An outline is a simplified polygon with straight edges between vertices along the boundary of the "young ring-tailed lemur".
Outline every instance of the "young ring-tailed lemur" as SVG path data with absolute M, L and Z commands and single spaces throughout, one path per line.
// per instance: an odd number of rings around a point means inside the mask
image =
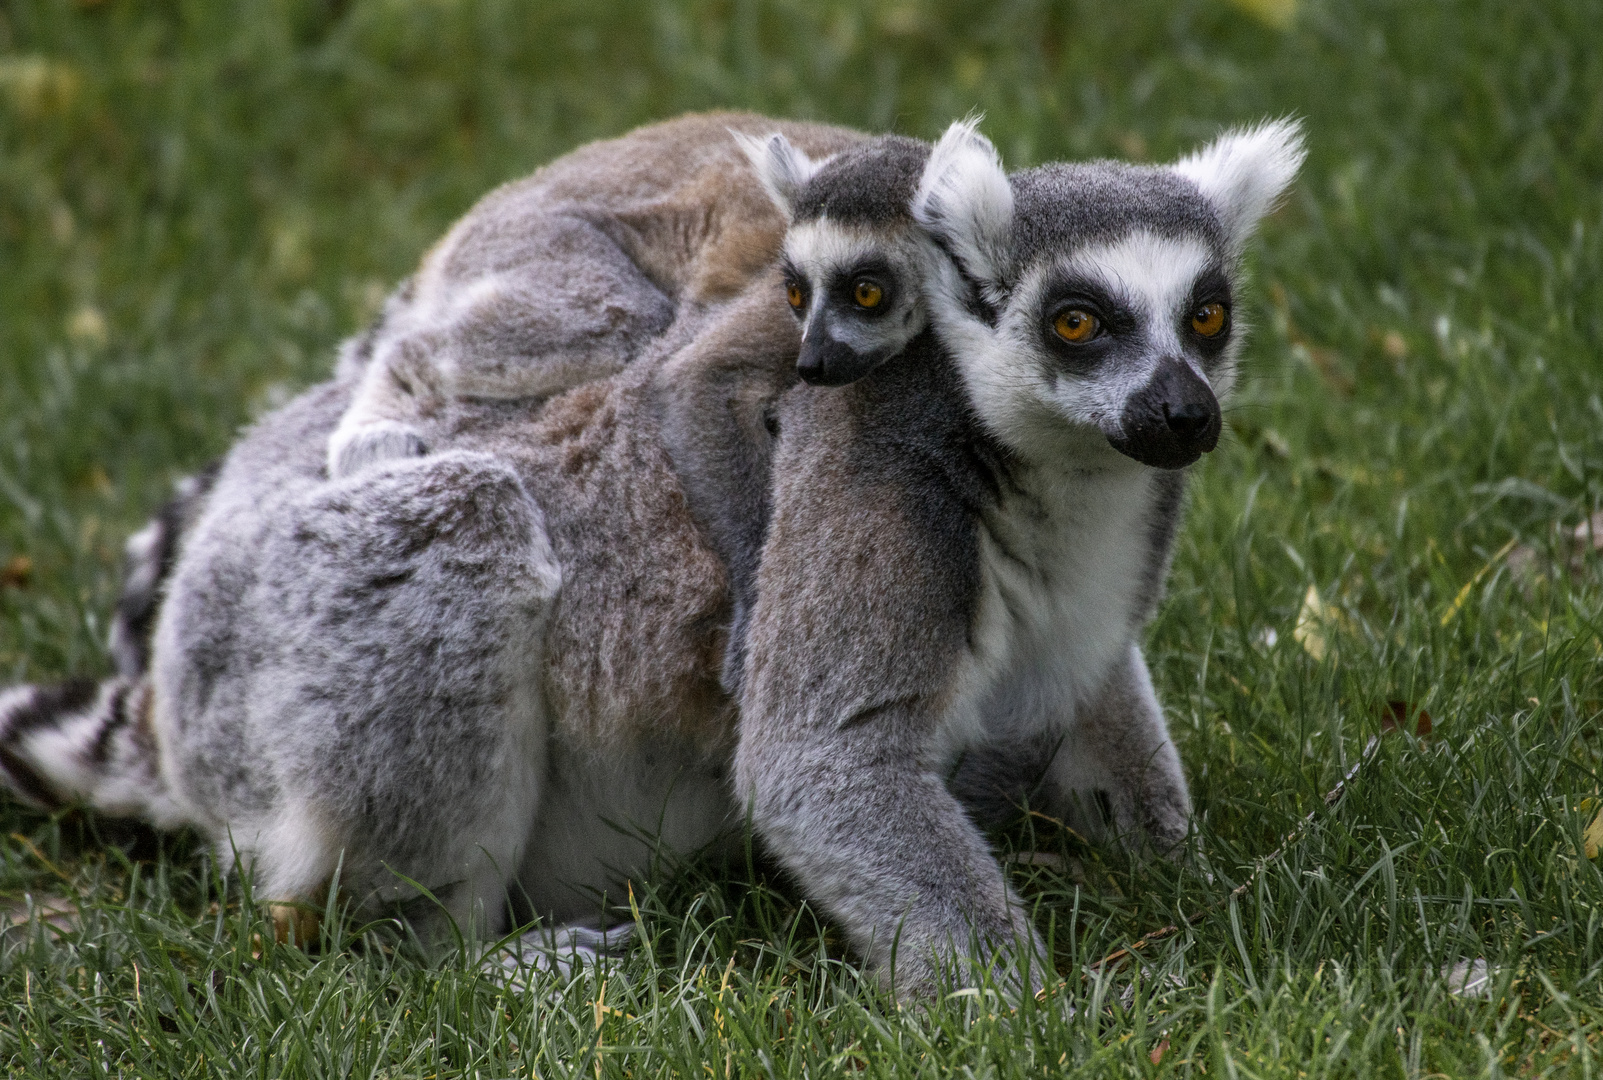
M 0 698 L 0 764 L 10 785 L 48 803 L 74 797 L 164 824 L 191 823 L 253 861 L 259 896 L 314 900 L 335 869 L 359 900 L 404 899 L 399 874 L 429 886 L 459 923 L 499 929 L 508 891 L 521 911 L 574 920 L 653 865 L 651 845 L 612 827 L 636 823 L 679 851 L 710 841 L 753 795 L 759 830 L 884 971 L 889 927 L 905 927 L 895 978 L 901 992 L 922 992 L 965 925 L 994 943 L 1012 932 L 1028 938 L 995 863 L 941 783 L 940 765 L 969 743 L 1005 742 L 1041 711 L 1072 703 L 1074 727 L 1151 737 L 1152 714 L 1113 724 L 1119 710 L 1151 702 L 1139 672 L 1114 662 L 1109 692 L 1082 708 L 1061 665 L 1045 664 L 1046 687 L 1017 678 L 1033 660 L 1004 616 L 1040 590 L 1046 613 L 1106 625 L 1098 597 L 1035 589 L 981 559 L 1018 500 L 1038 497 L 1033 459 L 975 423 L 966 364 L 977 355 L 1001 372 L 1036 355 L 1003 337 L 1021 287 L 996 275 L 997 324 L 945 310 L 965 290 L 950 261 L 935 260 L 922 285 L 932 329 L 979 336 L 956 358 L 927 331 L 854 386 L 792 389 L 779 404 L 773 521 L 765 545 L 739 725 L 719 682 L 731 581 L 689 494 L 698 443 L 671 435 L 699 400 L 724 409 L 745 374 L 771 387 L 770 356 L 794 370 L 795 331 L 777 275 L 771 297 L 747 294 L 691 340 L 648 350 L 622 371 L 532 406 L 452 402 L 428 456 L 380 461 L 346 478 L 325 479 L 326 441 L 352 400 L 350 379 L 315 388 L 250 431 L 230 455 L 180 550 L 162 607 L 149 677 L 109 682 L 95 696 L 20 687 Z M 1005 221 L 973 213 L 987 189 L 968 181 L 971 161 L 949 149 L 928 159 L 916 190 L 949 194 L 925 224 L 960 259 L 976 237 L 1022 267 L 1069 259 L 1083 247 L 1072 234 L 1033 248 Z M 1247 203 L 1220 163 L 1262 171 L 1274 162 L 1227 140 L 1200 158 L 1200 187 L 1157 184 L 1178 204 L 1212 210 L 1226 250 L 1252 221 L 1220 225 Z M 1076 744 L 1079 788 L 1109 782 L 1162 825 L 1185 798 L 1129 769 L 1141 756 L 1094 740 Z M 1039 186 L 1023 222 L 1120 206 L 1120 192 Z M 1059 458 L 1102 470 L 1108 443 L 1080 439 Z M 711 398 L 677 395 L 710 371 Z M 723 775 L 738 741 L 736 802 Z M 1050 544 L 1017 545 L 1023 568 Z M 966 213 L 988 229 L 955 229 Z
M 999 776 L 1039 777 L 1047 809 L 1095 835 L 1111 829 L 1172 849 L 1188 832 L 1188 790 L 1140 649 L 1140 631 L 1158 602 L 1180 513 L 1182 469 L 1215 445 L 1242 338 L 1234 312 L 1243 243 L 1292 178 L 1303 156 L 1297 126 L 1282 121 L 1233 134 L 1174 166 L 1050 165 L 1005 177 L 989 144 L 966 123 L 952 127 L 908 186 L 910 148 L 866 143 L 818 168 L 776 136 L 755 159 L 792 222 L 784 250 L 789 295 L 824 366 L 868 374 L 838 391 L 792 390 L 782 400 L 772 510 L 751 624 L 735 778 L 759 831 L 808 892 L 847 928 L 856 946 L 901 987 L 925 985 L 973 943 L 1008 968 L 1013 945 L 1041 945 L 962 802 L 996 803 Z M 930 326 L 887 360 L 835 320 L 872 318 L 877 300 L 919 292 Z M 886 212 L 855 197 L 899 184 L 908 200 Z

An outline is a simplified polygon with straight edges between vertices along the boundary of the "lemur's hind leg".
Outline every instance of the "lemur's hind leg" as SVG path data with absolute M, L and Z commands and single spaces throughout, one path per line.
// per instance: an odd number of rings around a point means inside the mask
M 1132 643 L 1125 658 L 1116 664 L 1099 695 L 1080 712 L 1056 747 L 1042 787 L 1050 808 L 1074 827 L 1092 835 L 1109 830 L 1128 842 L 1149 843 L 1160 852 L 1171 855 L 1186 838 L 1190 826 L 1191 804 L 1178 753 L 1172 741 L 1143 656 L 1138 645 Z
M 306 777 L 305 795 L 343 822 L 348 882 L 376 902 L 402 902 L 420 936 L 440 941 L 446 917 L 466 935 L 499 932 L 504 924 L 507 891 L 536 812 L 546 753 L 544 702 L 538 686 L 544 625 L 561 580 L 539 510 L 510 468 L 484 455 L 448 451 L 422 461 L 371 470 L 354 485 L 331 485 L 308 502 L 293 538 L 306 564 L 321 565 L 325 581 L 307 588 L 303 572 L 281 578 L 286 597 L 300 601 L 306 643 L 294 662 L 323 676 L 304 688 L 320 736 L 296 741 L 293 772 Z M 417 885 L 434 895 L 417 901 Z M 332 651 L 340 661 L 318 665 Z
M 388 307 L 351 405 L 330 440 L 328 468 L 331 478 L 350 475 L 372 462 L 427 453 L 427 423 L 448 400 L 466 397 L 505 399 L 548 396 L 617 372 L 672 323 L 674 305 L 602 228 L 569 209 L 557 208 L 522 224 L 517 235 L 477 235 L 472 227 L 454 233 L 431 255 L 409 287 L 409 298 Z
M 400 911 L 426 943 L 449 943 L 451 921 L 465 934 L 499 933 L 505 924 L 506 896 L 533 821 L 543 778 L 547 731 L 539 681 L 544 625 L 561 580 L 539 510 L 512 469 L 488 455 L 447 450 L 429 457 L 378 464 L 347 480 L 313 486 L 275 508 L 209 517 L 175 578 L 158 641 L 155 678 L 177 722 L 163 731 L 185 794 L 209 813 L 218 845 L 248 858 L 259 900 L 317 903 L 338 868 L 340 888 L 368 915 Z

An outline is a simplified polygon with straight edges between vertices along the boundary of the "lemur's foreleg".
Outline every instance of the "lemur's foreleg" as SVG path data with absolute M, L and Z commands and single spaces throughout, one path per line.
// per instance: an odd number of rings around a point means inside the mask
M 1073 725 L 1058 744 L 1042 788 L 1052 810 L 1075 822 L 1085 822 L 1089 808 L 1096 807 L 1105 795 L 1112 830 L 1127 840 L 1150 842 L 1159 852 L 1170 853 L 1184 840 L 1188 832 L 1191 806 L 1185 778 L 1139 645 L 1132 643 L 1126 655 L 1114 668 L 1099 694 L 1076 715 Z
M 751 795 L 753 825 L 809 894 L 845 927 L 855 947 L 903 994 L 920 995 L 938 987 L 943 971 L 957 983 L 973 982 L 981 968 L 994 965 L 1003 983 L 1028 969 L 1031 984 L 1044 979 L 1044 949 L 1021 901 L 1009 886 L 982 835 L 936 772 L 920 766 L 916 739 L 918 704 L 897 702 L 878 709 L 858 723 L 829 730 L 776 726 L 743 738 L 737 760 L 737 780 Z

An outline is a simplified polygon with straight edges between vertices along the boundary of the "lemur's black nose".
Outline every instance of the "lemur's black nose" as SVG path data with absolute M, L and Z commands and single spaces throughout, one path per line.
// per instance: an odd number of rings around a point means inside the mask
M 1119 431 L 1108 436 L 1113 448 L 1147 465 L 1168 470 L 1186 467 L 1217 445 L 1221 422 L 1219 405 L 1208 381 L 1183 359 L 1168 357 L 1160 359 L 1150 380 L 1130 395 L 1120 415 Z
M 874 350 L 864 354 L 821 331 L 810 332 L 802 344 L 797 363 L 798 374 L 804 383 L 821 386 L 844 386 L 868 375 L 886 359 L 889 353 L 885 350 Z
M 1212 418 L 1212 412 L 1206 405 L 1192 400 L 1172 409 L 1166 403 L 1164 407 L 1166 420 L 1170 429 L 1181 438 L 1188 441 L 1199 438 L 1209 426 Z

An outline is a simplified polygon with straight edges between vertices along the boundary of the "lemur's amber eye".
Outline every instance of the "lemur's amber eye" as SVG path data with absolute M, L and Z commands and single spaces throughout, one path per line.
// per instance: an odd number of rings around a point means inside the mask
M 1204 337 L 1214 337 L 1221 333 L 1225 327 L 1226 315 L 1224 305 L 1217 303 L 1209 303 L 1201 306 L 1192 313 L 1191 324 L 1194 331 Z
M 1090 340 L 1095 334 L 1098 326 L 1095 316 L 1081 309 L 1070 309 L 1058 314 L 1054 319 L 1053 328 L 1056 334 L 1065 341 L 1077 344 Z
M 800 309 L 803 304 L 804 298 L 802 290 L 799 284 L 794 281 L 786 281 L 786 297 L 789 304 L 793 309 Z
M 857 281 L 854 287 L 853 298 L 860 307 L 871 309 L 876 307 L 882 302 L 884 295 L 883 288 L 868 278 Z

